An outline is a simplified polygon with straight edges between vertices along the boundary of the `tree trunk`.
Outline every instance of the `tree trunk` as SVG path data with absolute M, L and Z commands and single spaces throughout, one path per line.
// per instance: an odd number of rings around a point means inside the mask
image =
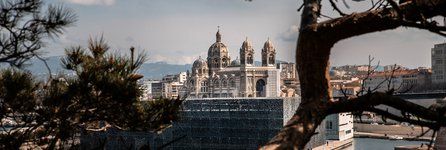
M 315 32 L 301 30 L 296 51 L 296 61 L 301 87 L 301 103 L 298 109 L 294 115 L 284 128 L 271 140 L 265 148 L 270 149 L 304 149 L 305 145 L 309 142 L 316 129 L 327 115 L 327 103 L 331 98 L 331 89 L 329 85 L 329 60 L 330 50 L 333 45 L 329 40 L 324 39 L 325 37 L 320 35 Z

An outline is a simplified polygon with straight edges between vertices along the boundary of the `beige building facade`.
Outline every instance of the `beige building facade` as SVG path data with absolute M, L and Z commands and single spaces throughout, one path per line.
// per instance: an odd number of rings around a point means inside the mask
M 231 61 L 231 57 L 229 56 L 227 46 L 221 41 L 222 36 L 218 30 L 216 36 L 216 42 L 212 44 L 208 50 L 208 55 L 206 59 L 200 57 L 194 62 L 190 72 L 187 75 L 187 80 L 184 88 L 189 98 L 232 97 L 278 97 L 280 90 L 280 70 L 276 68 L 276 50 L 269 39 L 265 42 L 261 52 L 262 61 L 261 66 L 256 66 L 254 63 L 254 54 L 255 52 L 250 41 L 246 38 L 239 51 L 240 57 Z

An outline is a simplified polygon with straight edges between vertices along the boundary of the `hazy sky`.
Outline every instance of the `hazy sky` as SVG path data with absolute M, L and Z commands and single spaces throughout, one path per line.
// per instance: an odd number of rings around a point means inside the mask
M 238 57 L 239 49 L 246 36 L 253 44 L 256 54 L 255 59 L 260 61 L 260 54 L 263 44 L 269 37 L 275 45 L 279 60 L 294 61 L 298 26 L 301 14 L 296 10 L 301 5 L 301 0 L 256 0 L 249 2 L 242 0 L 48 0 L 47 3 L 57 4 L 61 3 L 75 11 L 79 18 L 75 26 L 68 28 L 65 34 L 56 40 L 50 41 L 46 50 L 48 56 L 63 54 L 63 48 L 79 44 L 84 45 L 89 37 L 103 34 L 115 52 L 127 52 L 130 46 L 134 46 L 140 51 L 145 51 L 149 56 L 149 62 L 165 61 L 169 63 L 180 64 L 191 63 L 200 56 L 206 57 L 209 46 L 215 42 L 215 34 L 217 30 L 217 26 L 221 26 L 222 40 L 228 47 L 232 59 Z M 412 29 L 401 28 L 396 30 L 365 35 L 346 40 L 336 44 L 332 52 L 331 59 L 331 65 L 356 64 L 366 64 L 369 53 L 383 64 L 399 63 L 410 67 L 423 66 L 430 66 L 430 49 L 433 44 L 443 42 L 445 38 L 423 31 Z M 328 15 L 335 15 L 327 9 L 323 11 Z

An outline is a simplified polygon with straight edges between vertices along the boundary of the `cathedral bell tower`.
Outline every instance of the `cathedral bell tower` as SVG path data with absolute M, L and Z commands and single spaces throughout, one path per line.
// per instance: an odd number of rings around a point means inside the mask
M 246 38 L 242 45 L 240 49 L 240 62 L 241 66 L 253 66 L 254 64 L 254 48 L 253 50 L 251 42 L 248 41 L 248 38 Z
M 268 37 L 268 40 L 266 41 L 262 50 L 262 66 L 274 66 L 275 64 L 275 56 L 276 54 L 275 49 L 270 39 Z

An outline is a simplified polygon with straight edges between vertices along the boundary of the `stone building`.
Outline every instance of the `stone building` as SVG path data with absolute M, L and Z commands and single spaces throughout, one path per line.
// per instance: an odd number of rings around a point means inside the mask
M 254 54 L 255 52 L 250 41 L 247 39 L 243 42 L 239 52 L 240 58 L 231 61 L 231 58 L 228 53 L 228 49 L 224 43 L 222 43 L 220 31 L 217 31 L 216 36 L 216 42 L 212 44 L 208 50 L 208 55 L 206 60 L 200 57 L 193 64 L 191 72 L 187 76 L 187 82 L 185 85 L 184 89 L 190 98 L 228 97 L 279 97 L 280 81 L 280 72 L 275 63 L 276 51 L 271 40 L 268 39 L 264 44 L 262 51 L 262 61 L 261 66 L 254 66 Z
M 431 56 L 432 74 L 432 83 L 445 83 L 446 81 L 446 56 L 446 43 L 441 43 L 443 44 L 437 44 L 433 46 L 435 47 L 431 49 Z

